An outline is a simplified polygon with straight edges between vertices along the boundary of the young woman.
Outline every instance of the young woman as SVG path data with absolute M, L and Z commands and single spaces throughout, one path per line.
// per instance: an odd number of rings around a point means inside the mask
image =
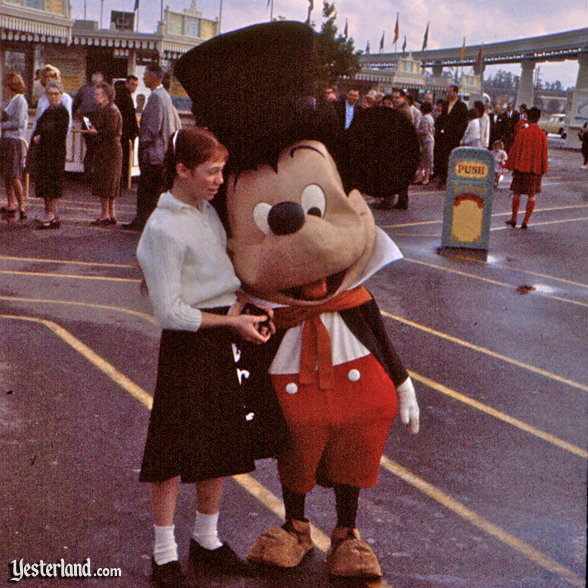
M 240 284 L 226 251 L 227 237 L 211 202 L 223 182 L 222 171 L 228 156 L 226 148 L 208 131 L 190 126 L 172 135 L 165 160 L 166 188 L 145 227 L 138 246 L 137 256 L 144 275 L 155 316 L 163 329 L 155 394 L 140 477 L 141 482 L 150 482 L 155 526 L 155 544 L 152 564 L 153 578 L 157 586 L 183 586 L 184 579 L 179 562 L 173 524 L 179 481 L 195 483 L 198 509 L 190 547 L 190 560 L 228 570 L 239 569 L 242 564 L 230 547 L 218 539 L 217 526 L 224 477 L 254 470 L 254 462 L 247 450 L 246 424 L 232 344 L 238 345 L 239 338 L 252 343 L 265 343 L 271 334 L 259 324 L 268 317 L 244 314 L 230 317 L 227 312 L 236 301 Z
M 420 158 L 420 164 L 415 181 L 416 184 L 429 185 L 431 172 L 433 165 L 435 123 L 432 115 L 433 107 L 430 102 L 423 102 L 421 106 L 422 117 L 417 131 L 419 140 L 421 157 Z
M 23 94 L 26 87 L 21 76 L 10 71 L 3 78 L 3 89 L 7 102 L 0 118 L 0 125 L 2 138 L 0 142 L 0 175 L 4 176 L 5 186 L 7 197 L 7 206 L 0 209 L 2 215 L 9 219 L 15 219 L 18 211 L 19 221 L 27 218 L 24 205 L 23 187 L 21 182 L 23 165 L 23 141 L 26 130 L 28 118 L 28 106 Z
M 527 111 L 528 126 L 517 133 L 512 146 L 509 152 L 505 167 L 514 171 L 510 188 L 513 193 L 512 208 L 512 217 L 505 223 L 512 227 L 516 227 L 521 195 L 527 194 L 527 201 L 525 215 L 520 229 L 527 229 L 528 224 L 535 206 L 536 194 L 541 192 L 542 177 L 548 170 L 548 149 L 547 136 L 538 125 L 541 112 L 538 108 L 533 107 Z

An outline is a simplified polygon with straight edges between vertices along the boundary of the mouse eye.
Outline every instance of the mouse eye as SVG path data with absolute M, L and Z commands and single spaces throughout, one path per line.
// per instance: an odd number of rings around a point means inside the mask
M 301 198 L 301 204 L 306 214 L 315 215 L 313 216 L 323 217 L 326 209 L 326 198 L 324 193 L 320 186 L 313 184 L 311 184 L 304 189 Z
M 271 205 L 265 202 L 261 202 L 254 207 L 253 212 L 253 218 L 256 225 L 264 234 L 269 234 L 271 231 L 268 221 L 268 216 L 271 209 Z

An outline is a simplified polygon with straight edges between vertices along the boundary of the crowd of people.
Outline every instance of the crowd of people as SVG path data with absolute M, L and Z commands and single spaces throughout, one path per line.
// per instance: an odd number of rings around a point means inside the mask
M 339 99 L 333 87 L 324 88 L 323 103 L 332 106 L 338 124 L 337 143 L 334 152 L 348 189 L 355 188 L 375 198 L 373 206 L 380 209 L 408 209 L 408 192 L 410 184 L 427 185 L 434 179 L 442 190 L 447 182 L 449 156 L 456 147 L 463 146 L 490 149 L 495 159 L 494 187 L 499 185 L 505 169 L 512 169 L 514 178 L 510 188 L 513 193 L 513 216 L 507 224 L 514 227 L 521 194 L 527 194 L 529 198 L 526 217 L 521 227 L 526 229 L 536 195 L 541 189 L 541 177 L 547 170 L 547 142 L 545 132 L 540 137 L 537 122 L 541 113 L 537 108 L 529 108 L 523 103 L 517 111 L 511 102 L 505 106 L 475 101 L 470 108 L 459 97 L 457 85 L 449 85 L 445 98 L 435 101 L 432 92 L 426 92 L 419 103 L 413 95 L 398 87 L 389 95 L 373 90 L 361 97 L 358 88 L 351 88 Z M 519 172 L 539 175 L 529 183 L 521 183 Z M 585 145 L 588 141 L 588 129 L 583 129 L 579 134 Z M 518 159 L 509 161 L 509 153 L 514 146 Z M 584 148 L 584 167 L 588 162 L 588 146 Z M 384 113 L 389 110 L 397 112 L 395 116 Z M 399 115 L 404 119 L 404 124 L 399 123 Z
M 30 174 L 36 196 L 44 201 L 44 214 L 34 222 L 38 230 L 61 228 L 57 204 L 64 190 L 67 136 L 72 132 L 73 120 L 79 120 L 85 145 L 84 173 L 91 185 L 92 195 L 101 201 L 101 213 L 90 225 L 104 227 L 117 225 L 116 200 L 129 184 L 134 140 L 139 137 L 140 176 L 136 219 L 122 228 L 140 230 L 155 207 L 161 183 L 163 157 L 168 139 L 181 125 L 179 116 L 162 84 L 163 71 L 157 63 L 146 66 L 144 82 L 152 91 L 142 111 L 140 126 L 137 119 L 138 110 L 132 97 L 138 85 L 138 77 L 131 75 L 111 86 L 100 71 L 93 72 L 89 82 L 83 85 L 73 98 L 62 89 L 60 70 L 49 64 L 43 66 L 35 83 L 33 95 L 36 105 L 30 144 L 25 143 L 29 106 L 24 95 L 25 85 L 21 76 L 13 72 L 6 73 L 3 79 L 4 104 L 1 116 L 0 173 L 4 178 L 8 203 L 0 209 L 3 218 L 9 221 L 27 219 L 23 186 L 24 171 Z
M 389 95 L 373 90 L 361 97 L 358 88 L 351 88 L 339 99 L 333 87 L 327 87 L 317 103 L 325 142 L 335 157 L 347 190 L 355 188 L 374 198 L 374 208 L 407 210 L 410 184 L 427 186 L 433 179 L 442 190 L 446 185 L 450 153 L 459 145 L 492 149 L 496 162 L 495 186 L 499 185 L 516 137 L 531 124 L 527 107 L 523 103 L 517 111 L 511 102 L 504 107 L 476 101 L 469 109 L 459 96 L 457 86 L 450 85 L 444 99 L 434 100 L 433 94 L 427 91 L 418 103 L 412 94 L 398 87 Z M 153 63 L 145 68 L 144 81 L 151 93 L 142 111 L 141 124 L 137 122 L 137 107 L 132 97 L 139 80 L 133 74 L 111 86 L 100 71 L 92 72 L 90 81 L 81 87 L 73 99 L 61 87 L 59 69 L 48 64 L 41 68 L 33 91 L 37 104 L 30 147 L 26 156 L 26 164 L 34 183 L 36 196 L 45 200 L 45 215 L 36 221 L 38 229 L 60 228 L 57 202 L 63 193 L 66 143 L 74 119 L 80 120 L 85 144 L 84 170 L 92 186 L 92 194 L 101 201 L 101 214 L 90 224 L 103 227 L 117 225 L 116 200 L 129 185 L 133 143 L 138 136 L 140 174 L 135 218 L 121 227 L 125 229 L 142 230 L 159 197 L 165 150 L 169 137 L 181 127 L 180 119 L 162 82 L 164 76 L 160 65 Z M 0 170 L 5 182 L 8 203 L 0 209 L 4 218 L 27 220 L 22 184 L 25 155 L 23 144 L 27 127 L 28 105 L 24 95 L 24 82 L 17 73 L 6 73 L 3 82 L 5 101 L 2 116 L 2 163 Z M 588 165 L 588 131 L 582 128 L 584 167 Z M 521 185 L 513 185 L 514 199 Z M 536 181 L 533 190 L 541 189 Z

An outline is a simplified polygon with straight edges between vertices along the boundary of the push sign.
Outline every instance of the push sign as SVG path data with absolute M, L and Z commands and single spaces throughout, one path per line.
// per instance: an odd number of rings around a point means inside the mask
M 468 147 L 460 147 L 452 151 L 449 161 L 444 213 L 442 240 L 442 248 L 462 248 L 484 250 L 488 249 L 492 199 L 494 188 L 494 158 L 491 152 L 485 149 Z

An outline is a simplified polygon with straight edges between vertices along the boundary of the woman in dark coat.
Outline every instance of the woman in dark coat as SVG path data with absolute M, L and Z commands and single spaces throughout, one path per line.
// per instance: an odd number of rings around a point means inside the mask
M 36 196 L 44 199 L 45 211 L 44 218 L 38 222 L 37 229 L 59 229 L 60 223 L 57 213 L 57 201 L 62 195 L 64 184 L 64 179 L 66 152 L 66 141 L 69 123 L 69 114 L 66 108 L 62 103 L 63 90 L 57 82 L 49 82 L 44 90 L 49 102 L 49 106 L 38 119 L 32 137 L 32 149 L 29 155 L 32 159 L 32 173 Z
M 107 82 L 101 82 L 96 85 L 95 92 L 95 100 L 99 107 L 93 126 L 86 132 L 94 137 L 94 170 L 92 182 L 92 195 L 101 198 L 102 213 L 100 217 L 89 224 L 96 226 L 107 226 L 116 224 L 115 207 L 116 198 L 120 195 L 120 184 L 122 160 L 122 148 L 120 140 L 122 135 L 122 117 L 118 108 L 114 103 L 114 90 Z

